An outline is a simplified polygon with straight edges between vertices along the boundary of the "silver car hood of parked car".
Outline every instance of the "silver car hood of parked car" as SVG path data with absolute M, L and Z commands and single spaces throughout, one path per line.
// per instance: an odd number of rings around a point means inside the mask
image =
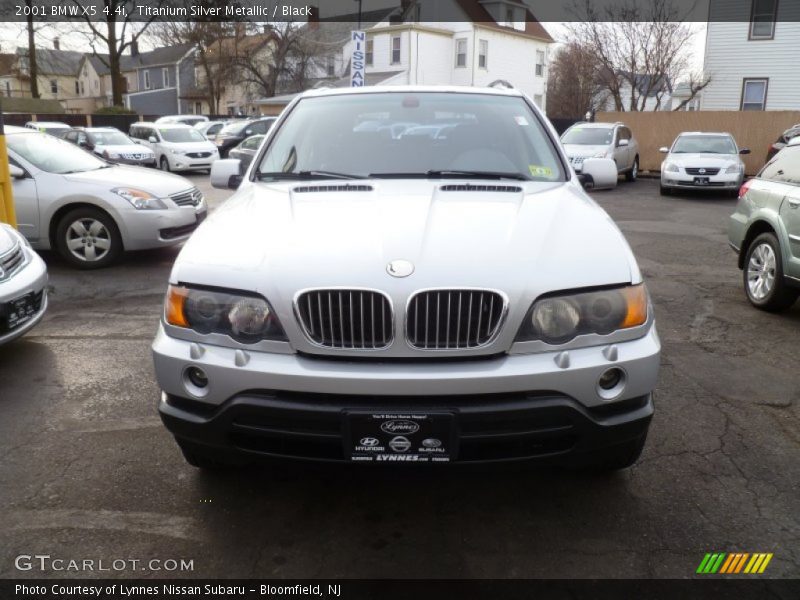
M 192 185 L 184 178 L 176 175 L 142 167 L 112 165 L 104 168 L 63 175 L 68 179 L 75 182 L 92 183 L 109 188 L 129 186 L 149 192 L 160 197 L 164 197 L 171 194 L 189 189 Z
M 0 224 L 0 255 L 2 255 L 9 251 L 16 243 L 16 239 L 12 235 L 6 228 L 7 226 Z
M 690 166 L 720 168 L 726 167 L 732 163 L 737 163 L 741 160 L 737 154 L 692 153 L 669 153 L 668 158 L 669 162 L 673 162 L 679 166 Z
M 465 182 L 416 180 L 375 180 L 368 183 L 373 191 L 313 191 L 322 188 L 354 182 L 246 183 L 198 229 L 180 253 L 171 276 L 172 283 L 185 282 L 257 291 L 285 310 L 299 289 L 346 286 L 375 288 L 399 295 L 427 287 L 477 287 L 501 290 L 512 299 L 523 298 L 526 303 L 548 291 L 642 281 L 640 273 L 626 240 L 607 214 L 574 183 L 477 182 L 520 187 L 522 192 L 444 191 L 444 185 Z M 387 264 L 397 258 L 412 262 L 416 271 L 406 279 L 395 279 L 387 274 Z
M 101 154 L 104 152 L 122 154 L 146 154 L 153 155 L 153 152 L 148 148 L 144 146 L 136 144 L 127 144 L 125 145 L 96 145 L 94 149 L 94 153 Z

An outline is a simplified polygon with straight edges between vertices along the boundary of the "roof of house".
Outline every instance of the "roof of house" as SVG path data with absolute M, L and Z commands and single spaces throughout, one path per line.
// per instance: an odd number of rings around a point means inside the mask
M 357 25 L 359 17 L 358 13 L 343 15 L 337 15 L 335 20 L 328 21 L 322 20 L 318 23 L 305 25 L 309 29 L 313 29 L 315 40 L 328 44 L 339 43 L 343 45 L 350 41 L 352 31 Z M 361 12 L 361 30 L 368 30 L 385 21 L 394 13 L 400 14 L 400 9 L 396 7 Z
M 142 68 L 170 64 L 174 64 L 181 60 L 194 46 L 191 44 L 178 44 L 180 45 L 168 46 L 151 50 L 153 51 L 140 52 L 134 56 L 130 56 L 131 64 L 132 68 Z
M 500 24 L 496 22 L 479 0 L 455 0 L 460 7 L 471 21 L 487 27 L 501 31 L 518 33 L 547 42 L 554 42 L 554 40 L 547 31 L 526 6 L 526 19 L 524 31 Z
M 43 75 L 53 75 L 76 76 L 84 53 L 74 51 L 36 48 L 36 63 L 38 74 Z M 21 70 L 28 71 L 28 49 L 25 47 L 19 47 L 16 52 L 19 66 Z
M 108 66 L 109 62 L 109 54 L 92 54 L 86 53 L 85 57 L 91 64 L 96 73 L 101 76 L 110 74 L 110 70 Z M 122 71 L 129 71 L 135 69 L 133 58 L 128 55 L 122 55 L 120 58 L 120 66 Z
M 65 111 L 59 101 L 54 99 L 18 98 L 20 97 L 8 97 L 2 99 L 2 109 L 4 113 L 20 113 L 43 114 L 63 114 Z

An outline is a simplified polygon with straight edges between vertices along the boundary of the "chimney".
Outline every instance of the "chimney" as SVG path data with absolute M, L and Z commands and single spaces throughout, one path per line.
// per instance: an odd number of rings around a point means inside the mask
M 53 41 L 53 48 L 56 50 L 60 50 L 60 40 L 57 36 Z
M 308 25 L 310 30 L 318 30 L 319 26 L 319 8 L 315 6 L 310 6 L 308 13 Z
M 132 57 L 138 56 L 139 55 L 138 42 L 137 40 L 132 40 L 130 46 L 130 53 Z

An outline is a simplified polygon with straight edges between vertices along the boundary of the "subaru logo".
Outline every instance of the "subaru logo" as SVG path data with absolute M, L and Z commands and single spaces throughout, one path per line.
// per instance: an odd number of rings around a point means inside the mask
M 434 438 L 428 438 L 422 441 L 422 445 L 426 448 L 439 448 L 442 444 L 441 440 Z
M 401 436 L 399 436 L 392 438 L 389 443 L 389 447 L 394 451 L 400 453 L 405 452 L 409 450 L 411 446 L 411 442 L 405 437 Z
M 407 420 L 393 420 L 382 423 L 380 427 L 383 432 L 391 434 L 411 434 L 416 433 L 419 429 L 419 425 L 413 421 Z
M 386 268 L 387 273 L 394 277 L 401 278 L 411 275 L 414 271 L 415 267 L 410 261 L 399 259 L 389 262 Z
M 698 171 L 698 173 L 703 174 L 705 174 L 706 173 L 706 169 L 702 168 L 701 167 Z
M 379 440 L 377 438 L 371 437 L 365 437 L 360 440 L 360 443 L 362 446 L 371 447 L 375 446 L 379 444 Z

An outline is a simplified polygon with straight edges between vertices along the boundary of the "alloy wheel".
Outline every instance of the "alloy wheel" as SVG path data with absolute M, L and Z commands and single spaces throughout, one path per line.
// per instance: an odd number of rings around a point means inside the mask
M 97 219 L 89 218 L 81 218 L 70 225 L 66 232 L 66 245 L 72 255 L 84 262 L 96 262 L 106 256 L 111 248 L 111 236 L 105 225 Z
M 756 300 L 762 300 L 768 296 L 772 290 L 775 282 L 776 266 L 776 256 L 772 247 L 766 243 L 761 243 L 751 253 L 748 265 L 747 280 L 749 294 Z

